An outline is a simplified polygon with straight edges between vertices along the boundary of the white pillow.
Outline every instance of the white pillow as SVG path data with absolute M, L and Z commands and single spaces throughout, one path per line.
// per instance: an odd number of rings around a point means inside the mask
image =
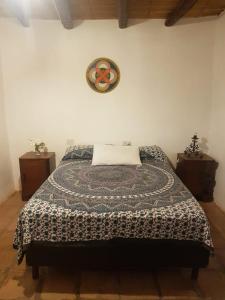
M 140 157 L 139 152 L 139 148 L 134 146 L 127 146 L 105 145 L 101 145 L 97 144 L 99 145 L 94 145 L 93 157 L 92 161 L 92 165 L 141 165 Z

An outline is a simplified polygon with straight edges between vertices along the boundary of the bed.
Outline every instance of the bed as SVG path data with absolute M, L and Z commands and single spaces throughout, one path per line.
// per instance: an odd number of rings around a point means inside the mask
M 19 216 L 14 241 L 14 247 L 17 251 L 18 262 L 21 263 L 25 254 L 27 265 L 32 266 L 33 279 L 39 278 L 39 267 L 43 266 L 68 265 L 78 269 L 155 269 L 161 267 L 185 267 L 193 269 L 191 275 L 193 279 L 197 279 L 199 269 L 207 266 L 210 254 L 213 248 L 208 221 L 204 212 L 196 200 L 173 171 L 163 151 L 158 147 L 147 147 L 140 150 L 142 157 L 142 165 L 137 165 L 91 166 L 92 148 L 73 151 L 68 152 L 57 168 L 43 184 L 22 209 Z

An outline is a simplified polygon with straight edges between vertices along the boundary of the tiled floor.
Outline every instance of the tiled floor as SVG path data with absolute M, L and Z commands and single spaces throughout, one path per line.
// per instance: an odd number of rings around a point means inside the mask
M 218 300 L 225 300 L 225 214 L 213 203 L 204 204 L 204 208 L 208 216 L 211 223 L 216 255 L 211 258 L 208 268 L 201 270 L 197 283 L 193 283 L 190 279 L 190 270 L 180 269 L 160 270 L 156 273 L 132 272 L 85 272 L 79 273 L 71 269 L 41 268 L 40 277 L 40 281 L 33 281 L 31 275 L 31 271 L 24 263 L 18 267 L 16 260 L 16 252 L 12 248 L 12 241 L 17 219 L 18 212 L 23 205 L 19 194 L 15 194 L 0 206 L 0 300 L 14 299 L 19 300 L 25 299 L 46 300 L 97 299 L 113 299 L 117 300 L 158 299 L 170 300 L 174 299 L 185 300 L 209 299 Z

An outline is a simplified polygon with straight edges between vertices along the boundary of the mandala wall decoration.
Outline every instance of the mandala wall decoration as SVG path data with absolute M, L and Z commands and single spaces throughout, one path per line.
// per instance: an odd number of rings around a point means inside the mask
M 120 72 L 118 67 L 115 62 L 107 58 L 99 58 L 95 60 L 89 65 L 86 73 L 86 77 L 87 81 L 91 88 L 97 92 L 102 93 L 106 93 L 111 91 L 118 85 L 120 78 Z

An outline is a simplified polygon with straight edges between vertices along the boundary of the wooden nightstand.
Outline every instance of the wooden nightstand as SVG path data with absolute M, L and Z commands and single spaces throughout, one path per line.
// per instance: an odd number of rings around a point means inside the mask
M 195 196 L 197 200 L 204 201 L 213 201 L 213 194 L 215 183 L 215 175 L 218 164 L 213 158 L 205 154 L 204 154 L 202 158 L 198 157 L 189 157 L 182 153 L 178 153 L 177 158 L 176 173 L 191 192 Z
M 35 192 L 54 170 L 56 165 L 55 160 L 55 153 L 51 152 L 45 153 L 41 153 L 40 155 L 36 155 L 35 152 L 28 152 L 19 158 L 20 170 L 22 190 L 22 199 L 25 201 L 29 200 Z

